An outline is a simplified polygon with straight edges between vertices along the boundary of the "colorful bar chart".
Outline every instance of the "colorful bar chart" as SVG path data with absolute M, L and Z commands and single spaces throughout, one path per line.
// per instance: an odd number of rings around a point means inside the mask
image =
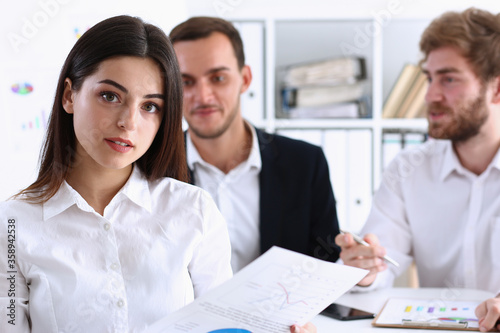
M 382 311 L 376 319 L 376 324 L 381 326 L 388 325 L 394 327 L 406 326 L 420 327 L 441 325 L 444 327 L 449 324 L 452 327 L 464 325 L 468 328 L 478 328 L 478 320 L 474 312 L 475 309 L 480 302 L 472 301 L 427 300 L 411 299 L 401 299 L 395 298 L 387 301 Z

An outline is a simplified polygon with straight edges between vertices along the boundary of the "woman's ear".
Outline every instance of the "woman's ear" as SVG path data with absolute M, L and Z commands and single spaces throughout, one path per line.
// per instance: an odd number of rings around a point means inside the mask
M 74 96 L 72 88 L 72 81 L 68 78 L 66 78 L 64 82 L 64 89 L 62 97 L 62 105 L 65 111 L 69 114 L 73 114 L 74 112 L 73 106 L 74 104 Z

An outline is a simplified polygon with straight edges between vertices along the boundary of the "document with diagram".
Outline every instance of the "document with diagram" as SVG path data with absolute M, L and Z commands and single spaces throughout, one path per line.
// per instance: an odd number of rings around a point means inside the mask
M 232 279 L 204 295 L 185 307 L 151 325 L 146 333 L 174 332 L 202 333 L 288 333 L 290 326 L 296 323 L 302 325 L 309 321 L 335 300 L 350 289 L 366 275 L 368 271 L 325 261 L 277 247 L 273 247 L 253 262 L 234 275 Z

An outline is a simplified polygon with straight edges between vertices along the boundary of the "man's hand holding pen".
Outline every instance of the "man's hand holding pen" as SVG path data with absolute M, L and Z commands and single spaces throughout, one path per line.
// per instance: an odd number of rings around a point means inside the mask
M 387 269 L 386 261 L 383 259 L 386 254 L 385 248 L 380 245 L 377 237 L 372 234 L 367 234 L 363 239 L 369 246 L 361 244 L 355 240 L 352 234 L 348 233 L 341 233 L 335 237 L 336 244 L 341 247 L 340 257 L 345 265 L 347 265 L 364 269 L 369 270 L 369 274 L 358 283 L 359 286 L 368 286 L 372 284 L 378 273 Z

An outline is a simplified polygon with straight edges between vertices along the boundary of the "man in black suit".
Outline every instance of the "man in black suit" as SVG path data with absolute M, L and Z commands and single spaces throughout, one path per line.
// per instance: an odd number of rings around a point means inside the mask
M 339 249 L 333 241 L 339 232 L 335 201 L 330 180 L 327 162 L 321 148 L 304 142 L 268 133 L 255 128 L 242 117 L 240 106 L 240 95 L 248 89 L 252 79 L 250 67 L 245 64 L 242 41 L 238 32 L 230 22 L 218 18 L 196 17 L 183 22 L 172 30 L 170 37 L 177 55 L 184 83 L 184 116 L 189 126 L 186 135 L 187 157 L 193 183 L 207 190 L 213 197 L 227 221 L 232 245 L 232 265 L 235 272 L 275 245 L 330 261 L 338 260 Z

